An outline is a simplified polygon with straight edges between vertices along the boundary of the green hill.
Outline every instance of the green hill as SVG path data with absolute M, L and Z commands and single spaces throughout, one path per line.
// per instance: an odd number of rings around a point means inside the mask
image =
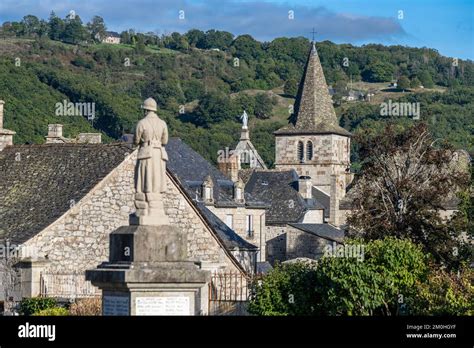
M 180 35 L 178 40 L 189 40 L 189 45 L 177 46 L 175 38 L 144 46 L 128 43 L 117 45 L 90 43 L 69 44 L 43 37 L 33 39 L 21 36 L 0 38 L 0 98 L 6 101 L 5 127 L 16 131 L 15 143 L 39 143 L 43 141 L 49 123 L 63 123 L 67 136 L 73 136 L 80 132 L 101 131 L 106 141 L 117 139 L 124 133 L 132 132 L 135 124 L 141 116 L 140 102 L 151 95 L 157 100 L 161 114 L 168 123 L 172 135 L 180 137 L 208 159 L 215 161 L 218 150 L 235 145 L 240 134 L 238 117 L 245 109 L 249 113 L 252 140 L 266 162 L 273 164 L 274 144 L 272 132 L 286 123 L 293 98 L 283 93 L 300 79 L 310 43 L 304 38 L 279 38 L 263 44 L 246 35 L 237 37 L 219 47 L 219 51 L 199 48 L 200 44 L 192 44 L 191 36 Z M 448 139 L 453 144 L 474 153 L 473 136 L 473 99 L 474 83 L 472 62 L 459 60 L 453 69 L 452 59 L 440 55 L 434 50 L 396 46 L 368 45 L 360 47 L 349 45 L 337 45 L 327 41 L 316 44 L 328 83 L 339 88 L 351 81 L 361 89 L 381 89 L 397 76 L 406 76 L 439 86 L 437 90 L 427 89 L 388 94 L 383 97 L 421 103 L 421 118 L 430 124 L 436 136 Z M 406 125 L 413 120 L 405 118 L 391 118 L 380 116 L 379 105 L 364 101 L 338 103 L 336 110 L 344 127 L 356 133 L 361 126 L 381 129 L 382 124 L 390 120 Z M 81 117 L 55 116 L 55 104 L 64 100 L 95 103 L 96 116 L 92 123 Z M 349 66 L 344 66 L 345 58 L 349 60 Z

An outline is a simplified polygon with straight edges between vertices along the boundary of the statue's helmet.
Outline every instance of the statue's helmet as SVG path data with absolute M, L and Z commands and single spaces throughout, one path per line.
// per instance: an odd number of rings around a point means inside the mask
M 157 104 L 155 100 L 154 99 L 150 97 L 151 98 L 146 99 L 141 107 L 142 109 L 147 110 L 153 111 L 157 111 Z

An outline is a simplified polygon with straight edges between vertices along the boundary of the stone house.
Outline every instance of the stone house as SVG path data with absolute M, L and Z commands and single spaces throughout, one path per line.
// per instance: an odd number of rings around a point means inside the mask
M 55 143 L 39 145 L 11 145 L 11 139 L 7 138 L 0 148 L 0 203 L 0 245 L 15 253 L 13 258 L 3 258 L 0 270 L 0 278 L 10 280 L 1 282 L 0 301 L 14 300 L 37 295 L 45 289 L 53 293 L 57 278 L 65 275 L 76 285 L 71 296 L 88 295 L 96 290 L 84 281 L 84 271 L 95 267 L 108 259 L 108 235 L 117 228 L 128 223 L 129 215 L 134 212 L 133 196 L 134 192 L 133 181 L 136 151 L 127 144 Z M 245 275 L 251 274 L 256 268 L 258 247 L 243 238 L 219 219 L 201 200 L 195 198 L 193 184 L 201 179 L 204 174 L 193 176 L 188 166 L 194 166 L 185 159 L 206 161 L 178 139 L 171 139 L 167 148 L 170 158 L 167 174 L 167 191 L 164 197 L 165 210 L 171 222 L 188 232 L 188 256 L 200 263 L 203 269 L 222 272 L 239 272 Z M 0 133 L 5 133 L 0 124 Z
M 105 36 L 101 38 L 101 42 L 104 43 L 115 44 L 119 44 L 121 41 L 120 34 L 116 32 L 111 31 L 107 31 L 105 34 Z

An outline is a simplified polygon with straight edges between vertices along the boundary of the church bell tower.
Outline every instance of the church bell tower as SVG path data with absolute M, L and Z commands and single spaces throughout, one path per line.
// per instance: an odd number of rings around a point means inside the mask
M 275 132 L 276 158 L 275 165 L 277 169 L 294 169 L 300 176 L 311 177 L 312 185 L 328 195 L 335 191 L 333 186 L 337 185 L 337 198 L 342 198 L 345 194 L 345 189 L 349 181 L 350 175 L 348 169 L 350 165 L 350 141 L 351 133 L 339 126 L 317 51 L 313 41 L 299 87 L 294 106 L 294 112 L 288 125 Z

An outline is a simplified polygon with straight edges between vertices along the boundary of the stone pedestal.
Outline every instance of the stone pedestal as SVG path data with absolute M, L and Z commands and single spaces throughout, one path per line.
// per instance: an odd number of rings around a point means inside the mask
M 185 232 L 173 226 L 167 225 L 156 226 L 138 225 L 120 227 L 110 235 L 110 256 L 109 261 L 100 265 L 97 269 L 86 271 L 86 278 L 103 291 L 102 303 L 103 307 L 103 315 L 205 315 L 208 311 L 208 289 L 207 284 L 210 279 L 210 273 L 200 269 L 200 265 L 192 261 L 187 260 L 187 237 Z
M 21 298 L 27 298 L 40 296 L 41 292 L 40 283 L 41 285 L 41 273 L 49 261 L 46 259 L 24 259 L 19 263 L 21 279 Z

